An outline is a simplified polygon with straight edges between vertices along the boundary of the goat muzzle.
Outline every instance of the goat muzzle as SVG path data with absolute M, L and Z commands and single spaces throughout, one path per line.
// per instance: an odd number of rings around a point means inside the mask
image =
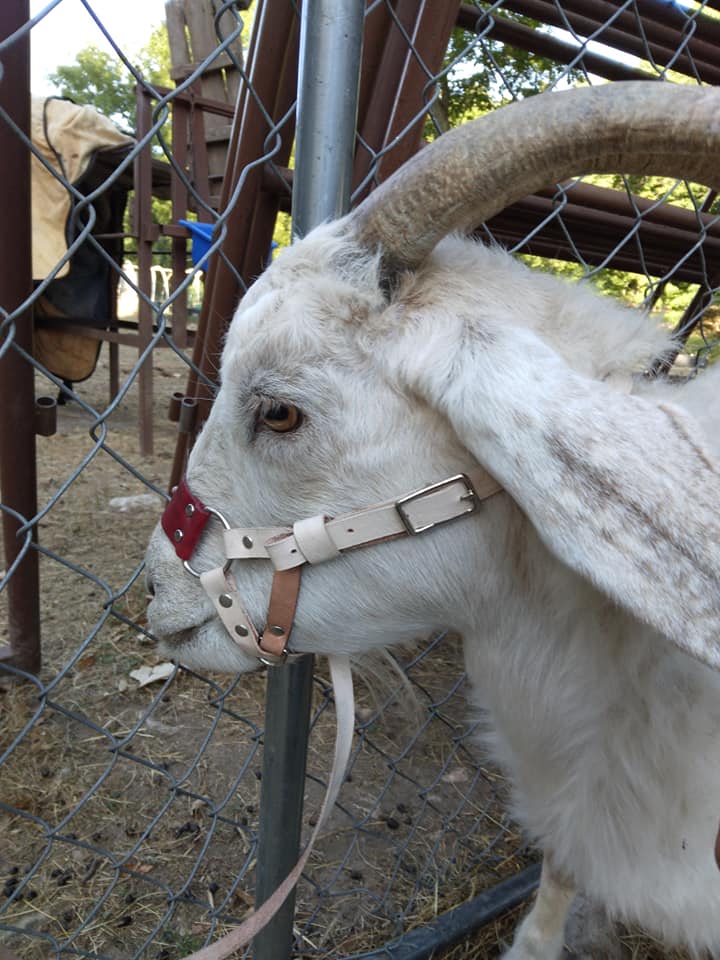
M 475 513 L 483 501 L 502 491 L 502 487 L 483 468 L 476 468 L 423 487 L 404 496 L 350 512 L 334 518 L 322 514 L 295 522 L 291 527 L 233 528 L 221 512 L 207 506 L 191 492 L 185 478 L 177 487 L 163 514 L 161 525 L 188 573 L 199 579 L 232 640 L 253 657 L 268 665 L 282 663 L 292 656 L 288 647 L 298 600 L 303 565 L 331 561 L 347 551 L 403 537 L 420 535 L 450 521 Z M 266 559 L 271 561 L 274 571 L 265 627 L 259 631 L 245 609 L 232 570 L 233 561 L 245 559 Z M 223 565 L 201 573 L 197 571 L 190 561 L 208 523 L 214 517 L 223 527 L 225 561 Z
M 227 533 L 232 531 L 230 524 L 221 512 L 205 505 L 190 489 L 185 478 L 174 490 L 161 519 L 161 525 L 188 573 L 199 579 L 230 636 L 243 650 L 266 665 L 273 665 L 284 662 L 289 656 L 287 646 L 292 626 L 300 588 L 301 566 L 274 573 L 265 628 L 259 631 L 247 613 L 231 570 L 232 558 L 228 557 L 223 566 L 200 573 L 189 563 L 210 519 L 215 517 Z M 243 532 L 246 557 L 256 555 L 254 548 L 256 537 L 267 538 L 267 534 L 282 534 L 287 531 L 263 528 Z

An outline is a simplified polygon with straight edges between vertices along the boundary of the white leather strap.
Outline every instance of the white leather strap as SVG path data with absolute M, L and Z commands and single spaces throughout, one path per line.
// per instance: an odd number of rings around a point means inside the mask
M 292 539 L 307 562 L 315 564 L 336 558 L 340 552 L 330 536 L 327 522 L 328 518 L 322 514 L 296 522 L 293 526 Z M 271 557 L 275 544 L 268 546 L 268 551 Z
M 473 512 L 478 508 L 480 502 L 503 489 L 484 469 L 480 468 L 423 488 L 405 497 L 347 513 L 332 519 L 320 515 L 296 522 L 291 531 L 287 528 L 235 528 L 223 531 L 227 559 L 267 558 L 271 560 L 276 570 L 286 570 L 304 563 L 318 563 L 335 558 L 343 551 L 401 536 L 420 533 L 437 525 Z
M 290 527 L 278 527 L 266 528 L 236 528 L 223 530 L 223 534 L 226 556 L 231 559 L 270 559 L 265 545 L 269 541 L 278 537 L 287 535 L 290 531 Z
M 331 520 L 321 515 L 296 522 L 291 531 L 286 528 L 236 528 L 224 531 L 227 560 L 270 558 L 276 570 L 275 580 L 293 576 L 278 571 L 288 571 L 305 563 L 319 563 L 333 559 L 343 551 L 401 536 L 418 534 L 436 525 L 474 512 L 482 501 L 503 489 L 485 470 L 479 469 L 425 487 L 405 497 L 352 512 Z M 300 877 L 315 841 L 326 821 L 341 786 L 351 749 L 354 724 L 354 707 L 351 672 L 347 656 L 331 655 L 329 659 L 334 689 L 337 720 L 335 755 L 327 791 L 319 819 L 306 848 L 295 867 L 267 901 L 237 928 L 217 942 L 190 955 L 184 960 L 222 960 L 249 943 L 282 905 Z M 242 604 L 237 587 L 226 562 L 225 566 L 198 575 L 230 637 L 251 655 L 267 662 L 279 662 L 286 657 L 285 644 L 291 628 L 299 585 L 299 570 L 294 591 L 284 590 L 275 605 L 282 655 L 270 654 L 271 660 L 267 660 L 260 645 L 257 632 Z
M 200 576 L 200 581 L 208 596 L 212 602 L 218 615 L 234 642 L 253 657 L 257 659 L 259 655 L 258 634 L 243 605 L 235 581 L 230 572 L 226 572 L 224 566 L 204 572 Z
M 332 655 L 328 658 L 333 686 L 336 715 L 336 735 L 333 763 L 325 796 L 318 820 L 306 847 L 294 868 L 272 895 L 239 926 L 216 942 L 187 956 L 184 960 L 224 960 L 236 951 L 247 945 L 266 924 L 282 905 L 297 882 L 306 864 L 313 846 L 324 827 L 335 803 L 346 772 L 352 746 L 354 727 L 354 700 L 351 668 L 347 656 Z

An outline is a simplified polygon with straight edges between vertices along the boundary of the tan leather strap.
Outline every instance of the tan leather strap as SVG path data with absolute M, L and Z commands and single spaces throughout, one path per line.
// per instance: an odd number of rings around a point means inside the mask
M 259 643 L 262 653 L 278 660 L 283 659 L 286 655 L 299 594 L 301 579 L 301 567 L 296 567 L 290 570 L 275 572 L 272 585 L 266 625 Z
M 300 587 L 300 569 L 306 563 L 317 564 L 334 559 L 345 551 L 376 544 L 399 537 L 420 534 L 440 524 L 475 512 L 481 503 L 504 489 L 482 467 L 428 485 L 403 497 L 347 513 L 335 518 L 319 515 L 295 522 L 292 529 L 272 527 L 252 528 L 231 528 L 225 517 L 216 510 L 204 506 L 183 483 L 184 493 L 168 508 L 167 527 L 173 531 L 179 530 L 187 511 L 217 516 L 224 528 L 226 562 L 224 566 L 199 574 L 185 561 L 185 568 L 200 580 L 228 634 L 247 653 L 267 664 L 283 662 L 288 656 L 288 645 Z M 261 636 L 247 614 L 230 569 L 233 559 L 270 559 L 275 569 L 266 625 Z
M 346 656 L 333 655 L 328 658 L 333 686 L 337 724 L 333 764 L 326 793 L 317 824 L 303 853 L 291 872 L 265 903 L 246 918 L 241 925 L 214 943 L 186 957 L 185 960 L 223 960 L 248 944 L 259 931 L 263 928 L 282 905 L 300 877 L 316 840 L 325 826 L 343 782 L 352 746 L 354 727 L 354 702 L 352 676 L 349 660 Z
M 287 535 L 290 531 L 289 527 L 264 527 L 260 528 L 236 528 L 224 530 L 223 534 L 226 557 L 237 559 L 268 559 L 268 554 L 265 544 L 269 541 L 278 537 Z
M 288 655 L 288 646 L 299 593 L 302 566 L 306 563 L 321 563 L 336 558 L 341 552 L 399 537 L 419 534 L 439 524 L 475 512 L 482 501 L 503 489 L 485 470 L 477 469 L 424 487 L 402 498 L 348 513 L 333 519 L 320 515 L 296 522 L 292 528 L 230 528 L 222 514 L 208 509 L 220 519 L 224 527 L 226 566 L 199 574 L 186 563 L 186 569 L 200 580 L 231 638 L 251 655 L 268 664 L 284 662 Z M 342 782 L 350 753 L 354 726 L 354 707 L 351 671 L 347 657 L 332 655 L 329 659 L 334 688 L 337 717 L 335 756 L 328 789 L 317 825 L 303 854 L 289 875 L 266 902 L 235 930 L 214 944 L 191 955 L 185 960 L 222 960 L 243 947 L 263 928 L 284 902 L 299 878 L 313 845 L 331 810 Z M 275 567 L 266 626 L 260 638 L 244 608 L 230 566 L 232 559 L 268 558 Z M 172 515 L 175 525 L 171 530 L 179 529 L 179 520 Z M 175 513 L 188 504 L 179 501 Z
M 273 580 L 265 629 L 259 635 L 243 604 L 233 574 L 224 568 L 215 568 L 200 574 L 200 582 L 213 604 L 218 615 L 234 642 L 250 655 L 268 665 L 272 665 L 283 662 L 287 657 L 287 649 L 299 594 L 302 568 L 298 567 L 287 571 L 276 571 Z
M 340 555 L 340 551 L 329 534 L 328 525 L 329 518 L 323 514 L 295 522 L 292 533 L 300 552 L 307 562 L 315 564 L 334 559 Z

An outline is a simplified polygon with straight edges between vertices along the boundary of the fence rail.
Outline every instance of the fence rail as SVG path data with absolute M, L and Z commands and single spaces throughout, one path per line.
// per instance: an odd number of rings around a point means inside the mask
M 139 94 L 134 137 L 104 143 L 71 183 L 57 104 L 43 98 L 33 121 L 27 87 L 28 49 L 43 32 L 76 29 L 78 12 L 69 0 L 30 9 L 24 0 L 6 0 L 0 7 L 0 186 L 4 269 L 0 277 L 0 462 L 5 568 L 0 591 L 0 869 L 0 948 L 20 957 L 180 958 L 239 922 L 252 905 L 258 871 L 259 815 L 263 782 L 265 677 L 208 677 L 158 661 L 144 622 L 143 552 L 164 498 L 212 401 L 222 338 L 236 301 L 289 233 L 287 214 L 298 186 L 293 171 L 299 34 L 298 9 L 290 0 L 183 1 L 207 12 L 218 45 L 173 74 L 176 86 L 150 82 L 134 64 L 134 52 L 110 48 Z M 312 958 L 426 958 L 486 920 L 467 956 L 495 957 L 502 932 L 489 922 L 524 898 L 536 881 L 535 857 L 505 812 L 506 784 L 476 745 L 480 724 L 466 716 L 460 640 L 443 634 L 406 653 L 361 667 L 355 743 L 347 784 L 297 890 L 292 956 Z M 430 139 L 468 116 L 547 88 L 637 78 L 716 83 L 720 74 L 718 6 L 713 2 L 684 7 L 649 0 L 502 0 L 480 3 L 368 0 L 350 194 L 354 203 Z M 667 314 L 686 344 L 671 374 L 688 377 L 719 350 L 717 198 L 694 185 L 608 176 L 552 187 L 519 202 L 477 230 L 545 268 L 585 277 L 608 292 Z M 303 838 L 320 806 L 333 731 L 333 701 L 321 664 L 312 679 Z M 61 184 L 58 232 L 64 248 L 49 272 L 33 277 L 32 256 L 39 242 L 29 194 L 31 164 L 45 170 L 48 196 Z M 98 44 L 113 39 L 106 5 L 82 0 L 80 15 L 95 26 Z M 190 231 L 179 219 L 206 224 L 210 251 L 189 256 Z M 231 130 L 227 104 L 209 97 L 219 83 L 239 94 Z M 206 158 L 218 156 L 221 133 L 229 161 L 221 184 Z M 117 310 L 116 284 L 136 298 L 129 318 Z M 168 289 L 152 289 L 158 266 L 170 277 Z M 192 296 L 200 275 L 206 292 L 198 311 Z

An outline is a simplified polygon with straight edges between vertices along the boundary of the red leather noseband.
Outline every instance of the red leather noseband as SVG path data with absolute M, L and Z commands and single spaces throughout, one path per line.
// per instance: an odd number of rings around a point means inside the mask
M 184 478 L 175 489 L 163 513 L 161 520 L 162 528 L 173 545 L 177 556 L 185 562 L 190 559 L 211 514 L 199 498 L 193 495 Z

